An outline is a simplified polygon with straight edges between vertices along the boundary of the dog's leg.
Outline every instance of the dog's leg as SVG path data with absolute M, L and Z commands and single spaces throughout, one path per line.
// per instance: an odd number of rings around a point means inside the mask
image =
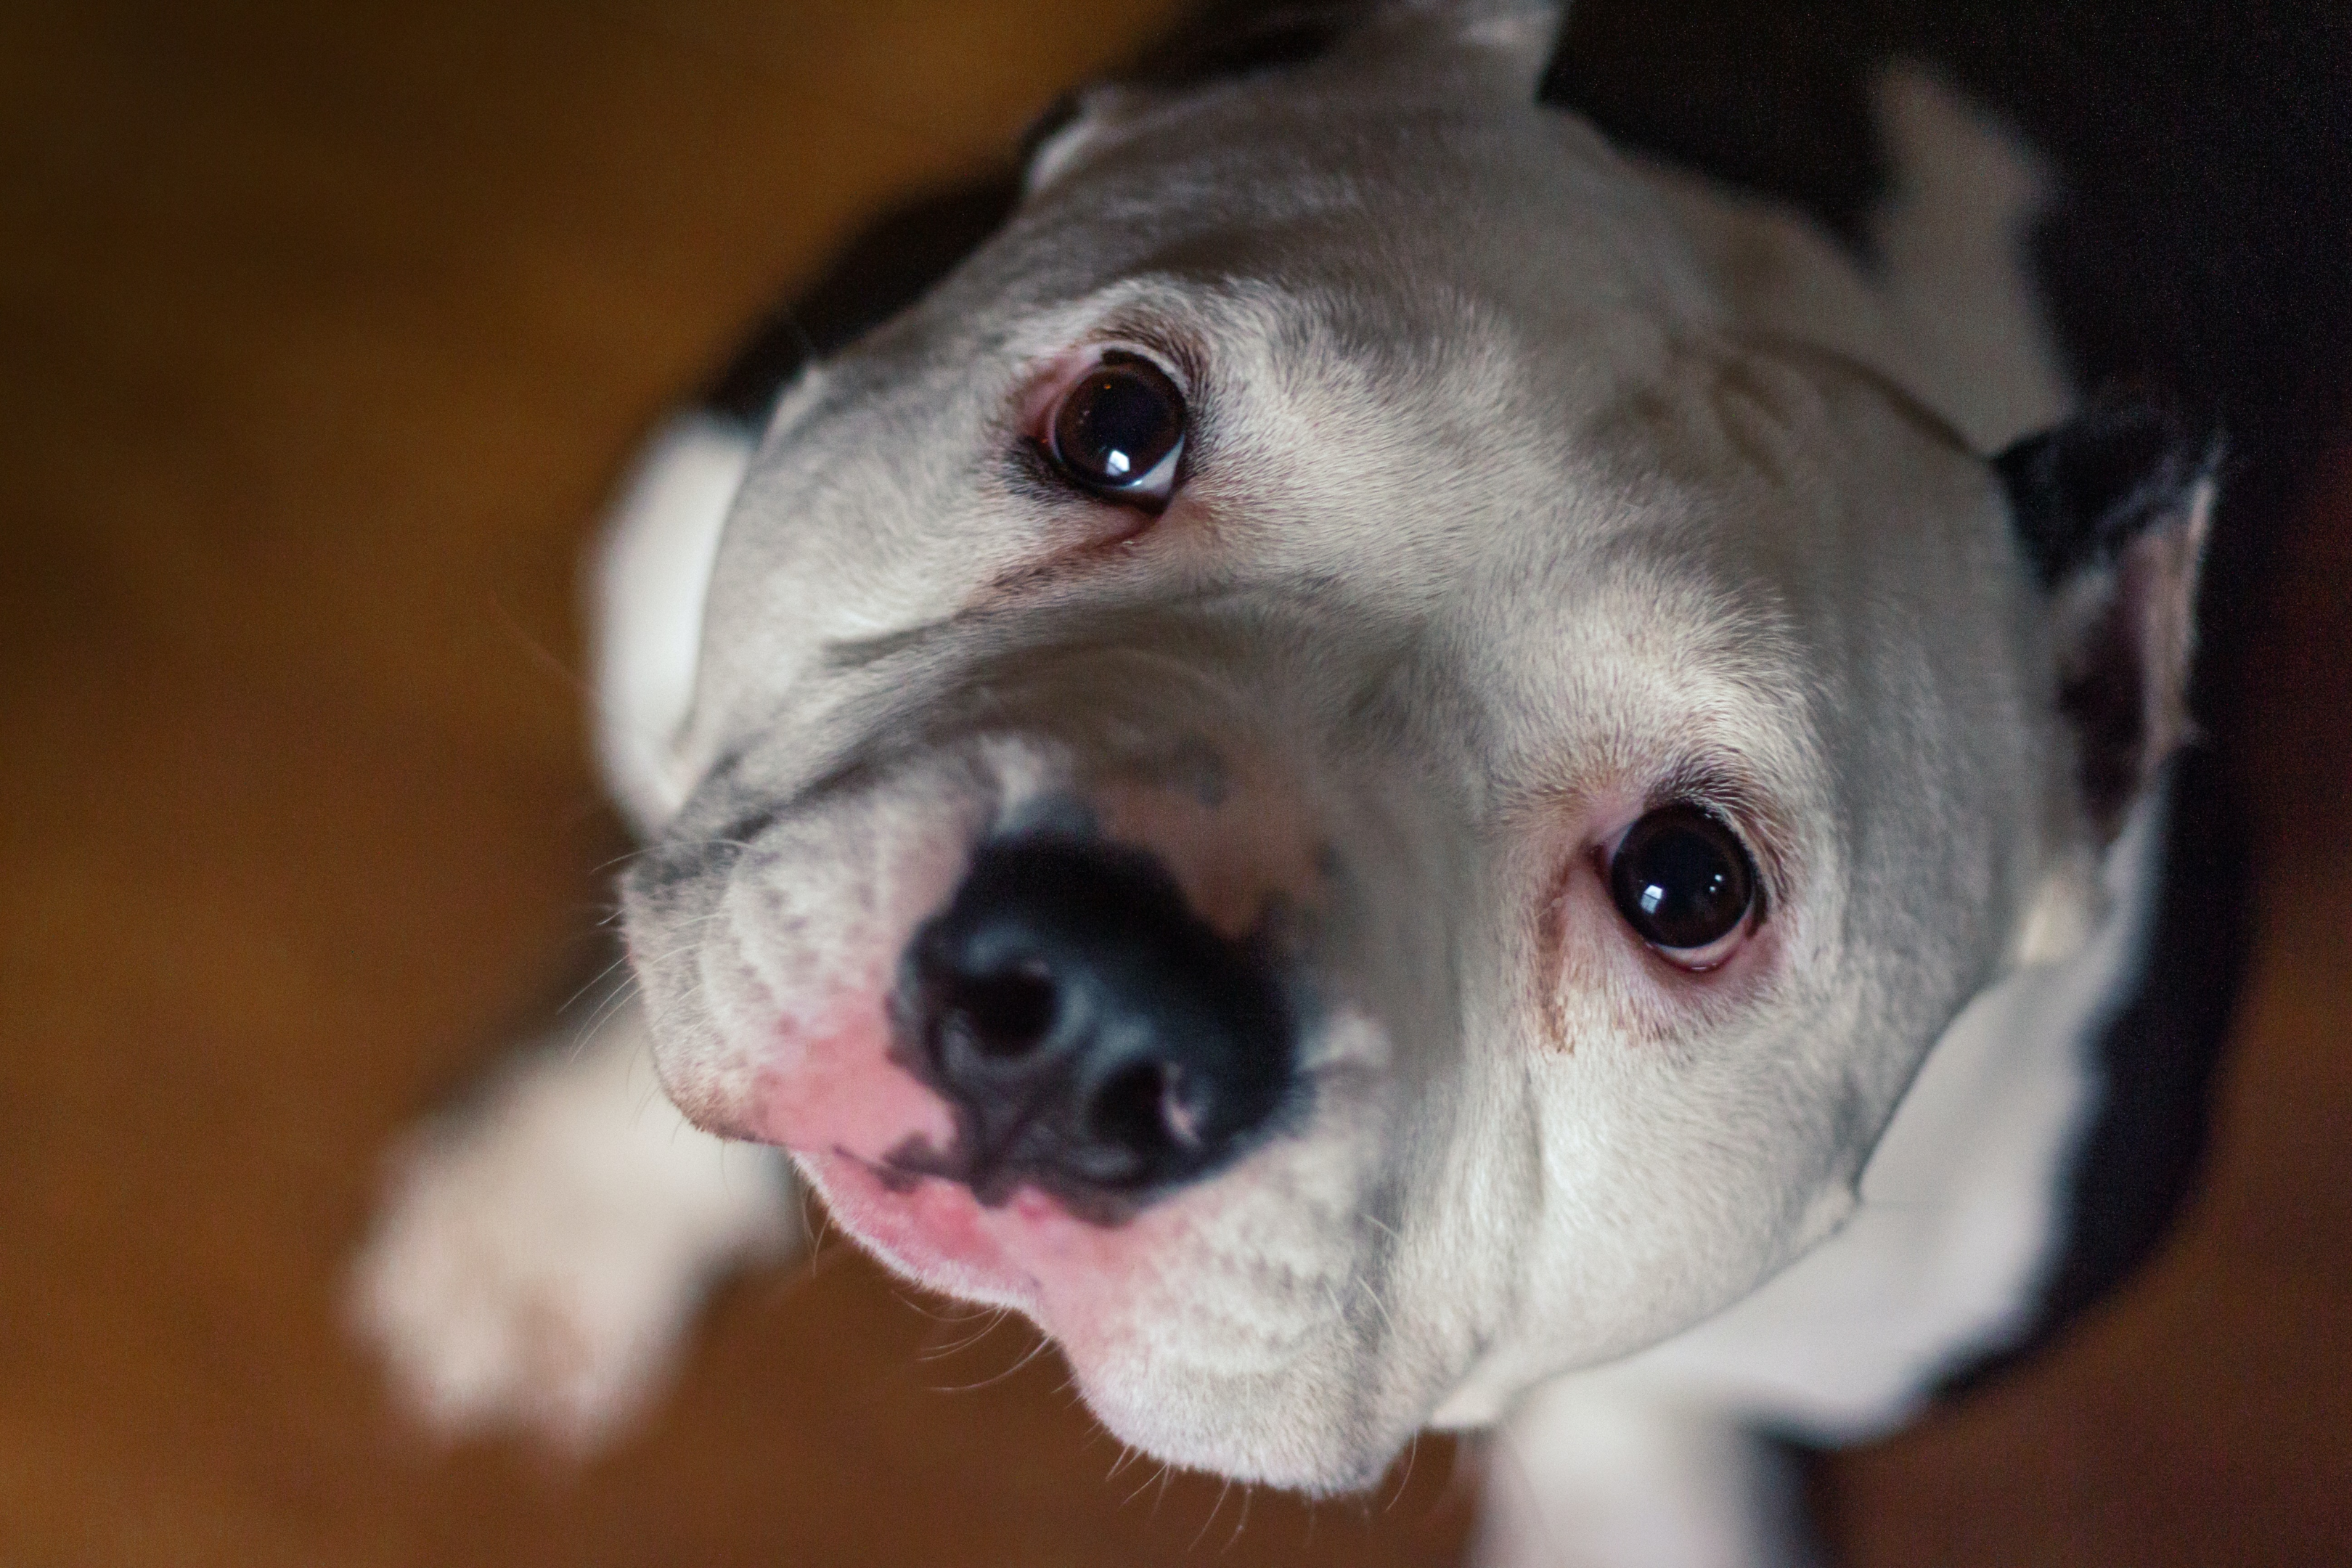
M 404 1399 L 445 1435 L 517 1427 L 583 1450 L 609 1439 L 662 1384 L 698 1302 L 719 1276 L 744 1262 L 783 1255 L 800 1237 L 786 1166 L 768 1150 L 727 1144 L 687 1124 L 655 1083 L 643 1010 L 632 1000 L 583 1040 L 569 1039 L 528 1057 L 476 1104 L 425 1123 L 392 1159 L 383 1207 L 352 1271 L 350 1308 L 357 1329 L 384 1352 Z
M 1536 1394 L 1491 1439 L 1481 1524 L 1472 1562 L 1480 1568 L 1788 1568 L 1812 1561 L 1803 1531 L 1795 1467 L 1785 1452 L 1715 1410 L 1569 1379 Z

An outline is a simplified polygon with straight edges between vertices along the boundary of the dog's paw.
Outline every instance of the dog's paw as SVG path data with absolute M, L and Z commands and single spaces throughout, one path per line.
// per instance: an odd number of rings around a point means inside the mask
M 722 1273 L 743 1263 L 782 1256 L 799 1238 L 785 1165 L 765 1150 L 729 1145 L 687 1124 L 654 1086 L 633 1017 L 607 1029 L 583 1054 L 541 1056 L 524 1066 L 481 1105 L 433 1121 L 411 1134 L 389 1163 L 382 1207 L 352 1271 L 348 1305 L 352 1325 L 386 1358 L 397 1394 L 430 1427 L 447 1437 L 519 1429 L 582 1454 L 613 1439 L 667 1380 L 698 1302 Z
M 1672 1399 L 1612 1389 L 1605 1373 L 1570 1377 L 1535 1392 L 1492 1439 L 1481 1522 L 1470 1557 L 1476 1568 L 1815 1568 L 1820 1561 L 1801 1513 L 1801 1478 L 1787 1454 L 1723 1415 Z

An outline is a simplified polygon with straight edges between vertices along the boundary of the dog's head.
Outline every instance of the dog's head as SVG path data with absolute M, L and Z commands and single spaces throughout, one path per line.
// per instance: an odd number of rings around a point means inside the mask
M 1412 14 L 1370 28 L 1319 65 L 1176 93 L 1101 93 L 1041 152 L 1012 226 L 909 314 L 798 383 L 769 432 L 720 548 L 685 755 L 698 784 L 626 885 L 629 935 L 671 1093 L 703 1125 L 789 1148 L 845 1227 L 915 1280 L 1029 1314 L 1065 1346 L 1088 1403 L 1118 1435 L 1160 1456 L 1241 1476 L 1322 1488 L 1365 1482 L 1433 1412 L 1475 1415 L 1535 1378 L 1648 1344 L 1735 1300 L 1840 1223 L 1862 1163 L 1938 1031 L 2020 948 L 2174 734 L 2196 528 L 2138 426 L 2062 434 L 1988 463 L 1878 369 L 1743 319 L 1663 197 L 1576 121 L 1534 103 L 1540 22 Z

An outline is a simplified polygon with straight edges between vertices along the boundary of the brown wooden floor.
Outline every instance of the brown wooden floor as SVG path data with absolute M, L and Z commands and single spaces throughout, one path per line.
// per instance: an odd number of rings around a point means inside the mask
M 774 295 L 880 199 L 990 157 L 1052 89 L 1124 49 L 1160 9 L 1094 1 L 599 0 L 147 7 L 17 4 L 0 23 L 0 1564 L 783 1564 L 1081 1568 L 1180 1561 L 1366 1564 L 1448 1562 L 1465 1510 L 1442 1445 L 1377 1503 L 1303 1508 L 1181 1480 L 1156 1502 L 1073 1408 L 1049 1360 L 971 1393 L 1023 1349 L 1013 1329 L 939 1362 L 919 1355 L 959 1337 L 838 1247 L 819 1268 L 735 1289 L 652 1430 L 583 1473 L 495 1446 L 437 1455 L 402 1428 L 333 1321 L 338 1270 L 362 1224 L 384 1141 L 536 1022 L 580 968 L 614 835 L 581 763 L 570 572 L 587 519 L 634 437 Z M 2276 621 L 2260 770 L 2270 932 L 2231 1069 L 2211 1191 L 2163 1262 L 2054 1357 L 1895 1443 L 1837 1463 L 1820 1488 L 1847 1556 L 1868 1565 L 2352 1563 L 2352 913 L 2350 463 Z

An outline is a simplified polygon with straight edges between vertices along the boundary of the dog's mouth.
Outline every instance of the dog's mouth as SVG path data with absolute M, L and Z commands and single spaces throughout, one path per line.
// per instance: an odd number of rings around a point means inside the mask
M 1291 1380 L 1307 1375 L 1307 1350 L 1361 1327 L 1331 1304 L 1346 1297 L 1365 1241 L 1360 1215 L 1391 1115 L 1390 1007 L 1361 980 L 1367 844 L 1383 842 L 1286 769 L 1226 753 L 1183 767 L 1076 762 L 1076 746 L 1000 731 L 949 742 L 782 813 L 709 885 L 712 897 L 663 907 L 663 928 L 693 936 L 668 968 L 650 963 L 655 1005 L 711 1026 L 661 1037 L 671 1097 L 704 1125 L 785 1148 L 845 1232 L 919 1286 L 1025 1314 L 1063 1347 L 1091 1405 L 1126 1436 L 1171 1457 L 1232 1467 L 1223 1424 L 1289 1421 Z M 1252 1381 L 1218 1416 L 1200 1387 L 1234 1376 Z M 1311 1362 L 1324 1377 L 1350 1353 L 1330 1350 Z
M 955 1295 L 1041 1314 L 1044 1290 L 1036 1272 L 1017 1261 L 1009 1230 L 1049 1228 L 1061 1215 L 1050 1199 L 1031 1190 L 996 1205 L 994 1215 L 963 1183 L 911 1173 L 887 1160 L 875 1161 L 837 1145 L 822 1154 L 803 1154 L 799 1162 L 836 1220 L 866 1247 L 918 1283 Z
M 929 749 L 780 811 L 739 849 L 632 884 L 632 943 L 649 994 L 664 1081 L 679 1107 L 708 1128 L 784 1148 L 843 1232 L 916 1286 L 1030 1318 L 1061 1351 L 1087 1405 L 1119 1438 L 1169 1460 L 1288 1485 L 1346 1486 L 1368 1480 L 1419 1415 L 1418 1394 L 1381 1387 L 1379 1421 L 1335 1425 L 1316 1413 L 1366 1400 L 1386 1319 L 1349 1309 L 1391 1255 L 1380 1235 L 1399 1116 L 1398 1039 L 1419 1039 L 1428 1022 L 1396 1001 L 1442 995 L 1443 931 L 1376 853 L 1393 840 L 1351 794 L 1265 766 L 1161 771 L 1074 765 L 1069 748 L 1000 731 Z M 1439 955 L 1397 954 L 1408 929 Z
M 1303 1130 L 1313 1112 L 1304 1047 L 1317 1023 L 1308 958 L 1313 921 L 1284 889 L 1257 891 L 1249 925 L 1231 933 L 1209 920 L 1161 851 L 1100 833 L 1097 808 L 1028 803 L 962 855 L 949 891 L 901 920 L 894 954 L 861 963 L 867 981 L 814 1013 L 789 1011 L 760 1068 L 758 1134 L 793 1152 L 853 1233 L 921 1282 L 1034 1309 L 1043 1305 L 1031 1264 L 1049 1254 L 1065 1272 L 1076 1253 L 1097 1254 L 1073 1228 L 1118 1232 L 1181 1195 L 1209 1187 L 1261 1147 Z M 1231 894 L 1234 881 L 1189 879 Z
M 1341 1020 L 1336 1062 L 1318 1040 L 1314 1127 L 1264 1138 L 1210 1175 L 1142 1194 L 1070 1193 L 1039 1178 L 949 1167 L 930 1142 L 871 1153 L 845 1143 L 795 1149 L 796 1162 L 840 1227 L 910 1282 L 970 1302 L 1022 1312 L 1060 1349 L 1087 1403 L 1119 1438 L 1173 1461 L 1289 1485 L 1347 1486 L 1368 1481 L 1411 1424 L 1372 1436 L 1318 1421 L 1313 1412 L 1331 1407 L 1334 1377 L 1367 1376 L 1369 1321 L 1337 1309 L 1365 1284 L 1360 1214 L 1381 1142 L 1376 1028 L 1360 1018 Z
M 837 1223 L 884 1262 L 917 1284 L 968 1300 L 1020 1310 L 1068 1348 L 1099 1339 L 1118 1311 L 1126 1280 L 1155 1266 L 1202 1216 L 1200 1202 L 1126 1206 L 1114 1221 L 1098 1211 L 1084 1212 L 1032 1184 L 1018 1185 L 998 1202 L 983 1203 L 971 1184 L 948 1177 L 913 1173 L 894 1164 L 839 1148 L 797 1158 Z

